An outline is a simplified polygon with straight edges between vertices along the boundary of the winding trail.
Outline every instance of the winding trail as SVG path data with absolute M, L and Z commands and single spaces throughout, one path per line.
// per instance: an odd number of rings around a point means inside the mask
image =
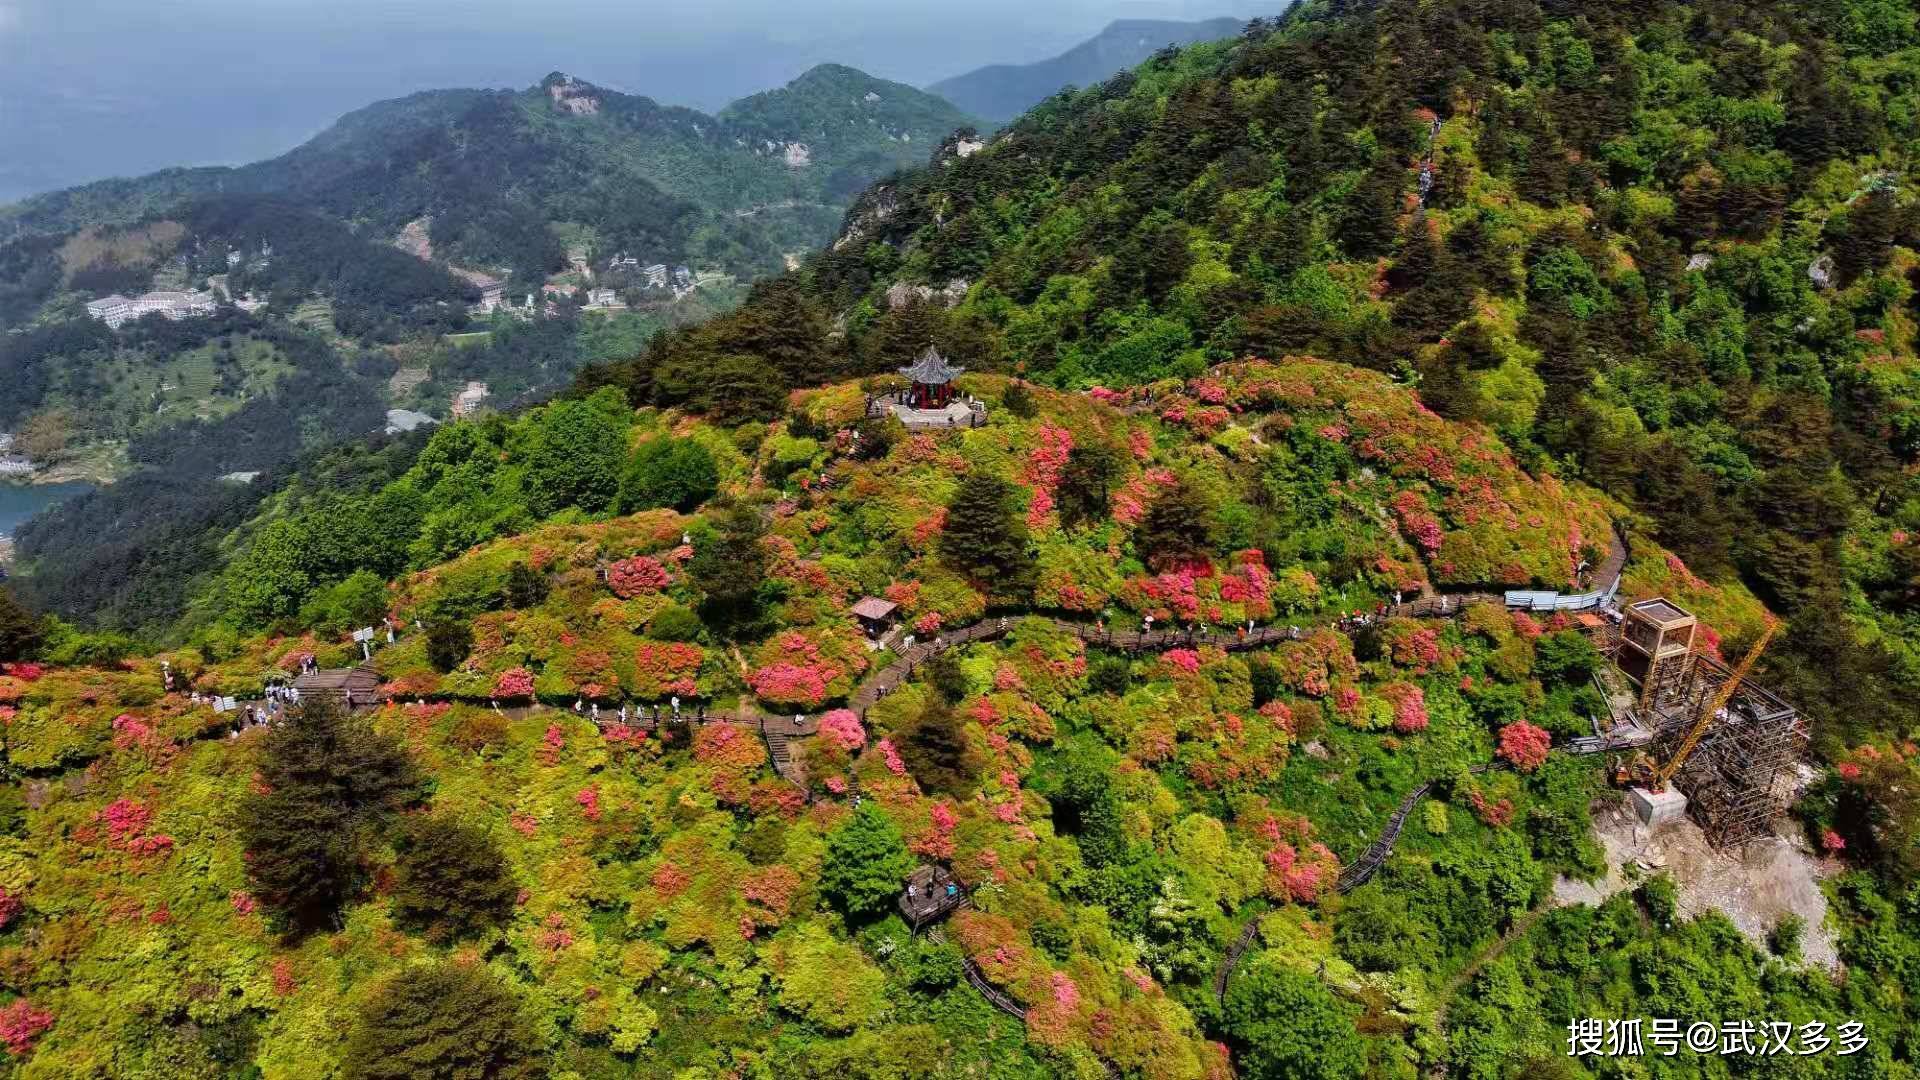
M 1553 908 L 1553 898 L 1550 891 L 1546 898 L 1515 921 L 1500 937 L 1483 948 L 1464 969 L 1451 979 L 1440 996 L 1435 1018 L 1436 1029 L 1444 1041 L 1446 1019 L 1452 1003 L 1457 994 L 1472 981 L 1486 965 L 1499 958 L 1512 943 L 1532 929 Z

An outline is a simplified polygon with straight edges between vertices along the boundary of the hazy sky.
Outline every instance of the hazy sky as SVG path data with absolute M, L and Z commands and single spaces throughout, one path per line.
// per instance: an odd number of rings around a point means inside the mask
M 53 187 L 180 164 L 238 163 L 276 154 L 314 134 L 339 114 L 381 98 L 449 86 L 527 86 L 556 69 L 614 88 L 713 111 L 738 96 L 783 83 L 819 61 L 843 62 L 880 76 L 921 86 L 986 63 L 1030 61 L 1061 52 L 1119 17 L 1194 19 L 1277 10 L 1274 0 L 783 0 L 521 0 L 0 0 L 0 201 Z

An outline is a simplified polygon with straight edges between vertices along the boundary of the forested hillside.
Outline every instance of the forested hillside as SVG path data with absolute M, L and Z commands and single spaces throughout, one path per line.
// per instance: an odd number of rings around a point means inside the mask
M 926 160 L 968 118 L 926 93 L 829 64 L 713 117 L 594 87 L 558 74 L 523 92 L 437 91 L 366 107 L 285 156 L 237 169 L 180 170 L 43 195 L 0 213 L 0 327 L 0 388 L 0 427 L 42 468 L 135 482 L 67 509 L 22 535 L 34 599 L 67 615 L 126 629 L 161 631 L 181 615 L 190 576 L 207 572 L 203 532 L 248 499 L 199 486 L 224 473 L 275 470 L 322 446 L 379 432 L 386 406 L 439 414 L 468 381 L 487 383 L 494 405 L 523 405 L 565 385 L 585 362 L 633 355 L 660 326 L 693 321 L 738 302 L 743 285 L 830 237 L 850 199 L 875 178 Z M 88 319 L 87 301 L 150 291 L 201 292 L 214 315 L 170 322 L 157 313 L 116 331 Z M 489 281 L 516 317 L 471 311 Z M 656 282 L 642 267 L 691 262 L 698 274 Z M 593 315 L 580 316 L 590 288 L 609 290 Z
M 764 302 L 606 374 L 642 400 L 735 398 L 700 381 L 736 354 L 771 357 L 789 380 L 890 369 L 929 336 L 958 361 L 1072 387 L 1149 382 L 1243 355 L 1315 354 L 1395 374 L 1442 415 L 1489 424 L 1534 469 L 1587 480 L 1623 498 L 1696 574 L 1744 579 L 1793 622 L 1773 670 L 1822 715 L 1829 746 L 1912 723 L 1920 672 L 1911 621 L 1920 513 L 1909 475 L 1916 459 L 1913 282 L 1916 222 L 1913 13 L 1905 3 L 1557 5 L 1499 1 L 1479 5 L 1307 4 L 1276 33 L 1260 23 L 1240 40 L 1167 54 L 1092 91 L 1048 102 L 1010 127 L 984 152 L 874 188 L 857 205 L 840 240 L 793 283 L 763 290 Z M 958 279 L 971 285 L 958 306 L 889 303 L 895 282 L 942 287 Z

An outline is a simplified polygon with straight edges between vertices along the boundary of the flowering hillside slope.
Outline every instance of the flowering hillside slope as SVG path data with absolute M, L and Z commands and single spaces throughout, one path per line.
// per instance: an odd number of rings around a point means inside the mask
M 992 404 L 984 427 L 913 435 L 860 418 L 866 394 L 855 384 L 796 394 L 789 421 L 743 438 L 681 415 L 624 418 L 637 460 L 665 459 L 655 440 L 715 447 L 717 502 L 552 522 L 482 543 L 378 591 L 398 638 L 373 654 L 383 688 L 357 719 L 312 702 L 238 735 L 194 693 L 257 699 L 268 682 L 357 661 L 358 646 L 293 617 L 273 631 L 100 667 L 14 664 L 0 678 L 8 763 L 19 777 L 0 825 L 0 947 L 9 1070 L 27 1076 L 390 1076 L 393 1053 L 429 1054 L 418 1076 L 467 1062 L 490 1076 L 1254 1076 L 1275 1048 L 1261 1026 L 1278 980 L 1327 1026 L 1323 1064 L 1399 1076 L 1454 1054 L 1487 1064 L 1526 1060 L 1521 1047 L 1426 1040 L 1443 982 L 1543 895 L 1552 874 L 1601 870 L 1586 818 L 1600 770 L 1546 746 L 1589 725 L 1591 650 L 1575 632 L 1479 603 L 1458 619 L 1344 619 L 1407 591 L 1481 583 L 1564 587 L 1608 542 L 1615 508 L 1582 487 L 1529 476 L 1483 430 L 1438 419 L 1381 376 L 1310 358 L 1247 362 L 1129 392 L 1056 393 L 983 376 L 966 384 Z M 1639 542 L 1627 589 L 1661 588 L 1744 636 L 1759 609 Z M 1383 878 L 1340 898 L 1334 885 L 1411 787 L 1428 781 L 1432 794 Z M 915 932 L 893 909 L 910 870 L 943 865 L 969 901 L 935 932 Z M 932 638 L 987 618 L 997 633 L 936 656 L 883 696 L 866 693 L 911 635 Z M 1004 484 L 999 534 L 1028 536 L 1008 565 L 984 573 L 968 523 L 987 480 Z M 871 645 L 847 608 L 864 594 L 897 604 L 892 649 Z M 1196 635 L 1141 651 L 1102 647 L 1101 634 L 1148 621 Z M 1247 622 L 1300 628 L 1273 648 L 1237 651 Z M 1213 986 L 1236 939 L 1255 944 L 1218 1000 Z M 458 424 L 436 436 L 435 469 L 475 434 Z M 423 1024 L 452 1024 L 465 1050 L 423 1041 Z M 436 1021 L 434 1002 L 469 1003 Z

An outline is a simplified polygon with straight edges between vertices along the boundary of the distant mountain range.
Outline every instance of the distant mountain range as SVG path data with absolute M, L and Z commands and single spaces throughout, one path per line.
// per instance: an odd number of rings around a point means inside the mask
M 831 235 L 847 202 L 875 179 L 926 159 L 943 138 L 975 121 L 932 94 L 841 66 L 823 64 L 785 86 L 737 101 L 716 116 L 607 90 L 557 72 L 525 91 L 442 90 L 381 102 L 347 115 L 324 133 L 281 157 L 245 166 L 173 169 L 39 195 L 0 210 L 0 240 L 132 222 L 168 213 L 188 199 L 269 194 L 348 221 L 364 234 L 390 238 L 424 218 L 433 251 L 442 259 L 533 274 L 562 267 L 569 249 L 630 253 L 652 260 L 701 262 L 747 273 L 778 270 L 782 252 L 812 247 Z
M 1058 56 L 1032 64 L 994 64 L 932 84 L 927 89 L 966 112 L 993 121 L 1008 121 L 1067 86 L 1090 86 L 1141 63 L 1168 44 L 1180 46 L 1230 37 L 1242 30 L 1243 21 L 1229 16 L 1201 21 L 1117 20 L 1095 37 Z

